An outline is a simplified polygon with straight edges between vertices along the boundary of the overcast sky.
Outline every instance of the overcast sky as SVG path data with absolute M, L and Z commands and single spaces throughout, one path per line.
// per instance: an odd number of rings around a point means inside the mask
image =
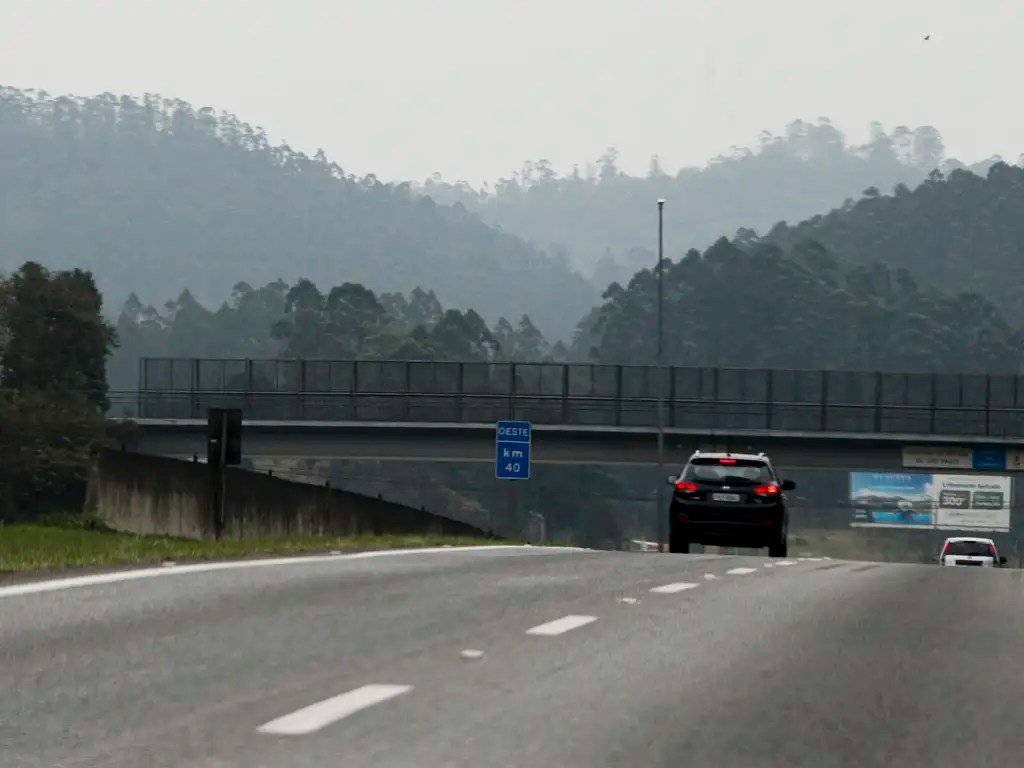
M 618 146 L 625 169 L 643 173 L 652 154 L 659 154 L 667 170 L 698 164 L 735 146 L 755 145 L 762 129 L 780 133 L 791 119 L 828 116 L 854 141 L 866 139 L 869 123 L 935 125 L 945 138 L 948 154 L 970 162 L 998 153 L 1014 161 L 1024 150 L 1024 108 L 1020 90 L 1024 0 L 863 0 L 841 3 L 830 0 L 673 0 L 449 0 L 0 0 L 0 84 L 74 94 L 154 92 L 229 111 L 310 153 L 321 147 L 347 170 L 392 179 L 422 179 L 432 173 L 476 183 L 508 175 L 526 159 L 548 158 L 560 172 L 596 159 L 607 145 Z

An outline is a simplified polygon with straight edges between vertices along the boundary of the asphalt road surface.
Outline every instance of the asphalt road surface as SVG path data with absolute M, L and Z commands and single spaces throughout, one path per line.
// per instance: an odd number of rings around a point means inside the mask
M 512 548 L 315 559 L 221 569 L 175 567 L 74 583 L 0 587 L 0 764 L 5 768 L 103 766 L 245 767 L 650 766 L 1015 766 L 1024 761 L 1024 627 L 1021 572 L 755 557 L 613 553 Z

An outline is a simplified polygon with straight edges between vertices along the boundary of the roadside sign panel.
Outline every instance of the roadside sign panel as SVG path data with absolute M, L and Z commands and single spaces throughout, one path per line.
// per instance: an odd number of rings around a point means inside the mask
M 497 479 L 520 480 L 530 479 L 530 454 L 532 430 L 531 423 L 524 421 L 499 421 L 496 425 L 495 475 Z
M 911 446 L 910 446 L 903 446 L 903 465 L 908 468 L 968 469 L 975 468 L 973 464 L 973 453 L 970 447 Z
M 1008 531 L 1010 527 L 1011 478 L 1007 476 L 984 475 L 875 472 L 851 472 L 850 480 L 851 527 L 886 527 L 975 531 Z
M 975 446 L 973 450 L 973 469 L 980 470 L 988 470 L 1001 471 L 1006 469 L 1006 449 L 1002 446 Z

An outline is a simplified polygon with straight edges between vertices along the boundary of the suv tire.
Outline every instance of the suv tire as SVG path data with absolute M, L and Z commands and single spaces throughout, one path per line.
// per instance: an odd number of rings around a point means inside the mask
M 690 542 L 679 532 L 673 529 L 674 530 L 670 530 L 669 545 L 669 553 L 679 553 L 688 554 L 690 551 Z
M 779 527 L 773 531 L 771 539 L 769 543 L 769 556 L 775 558 L 784 558 L 788 556 L 787 525 L 785 519 L 779 526 Z

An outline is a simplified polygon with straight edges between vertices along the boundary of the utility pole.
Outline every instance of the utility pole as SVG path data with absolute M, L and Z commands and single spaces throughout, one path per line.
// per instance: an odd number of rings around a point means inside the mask
M 657 537 L 659 553 L 663 548 L 665 543 L 665 531 L 664 474 L 664 396 L 665 382 L 663 324 L 663 212 L 665 199 L 657 199 L 658 217 L 657 307 L 657 353 L 656 357 L 657 415 L 657 442 L 658 476 L 656 485 L 657 489 Z

